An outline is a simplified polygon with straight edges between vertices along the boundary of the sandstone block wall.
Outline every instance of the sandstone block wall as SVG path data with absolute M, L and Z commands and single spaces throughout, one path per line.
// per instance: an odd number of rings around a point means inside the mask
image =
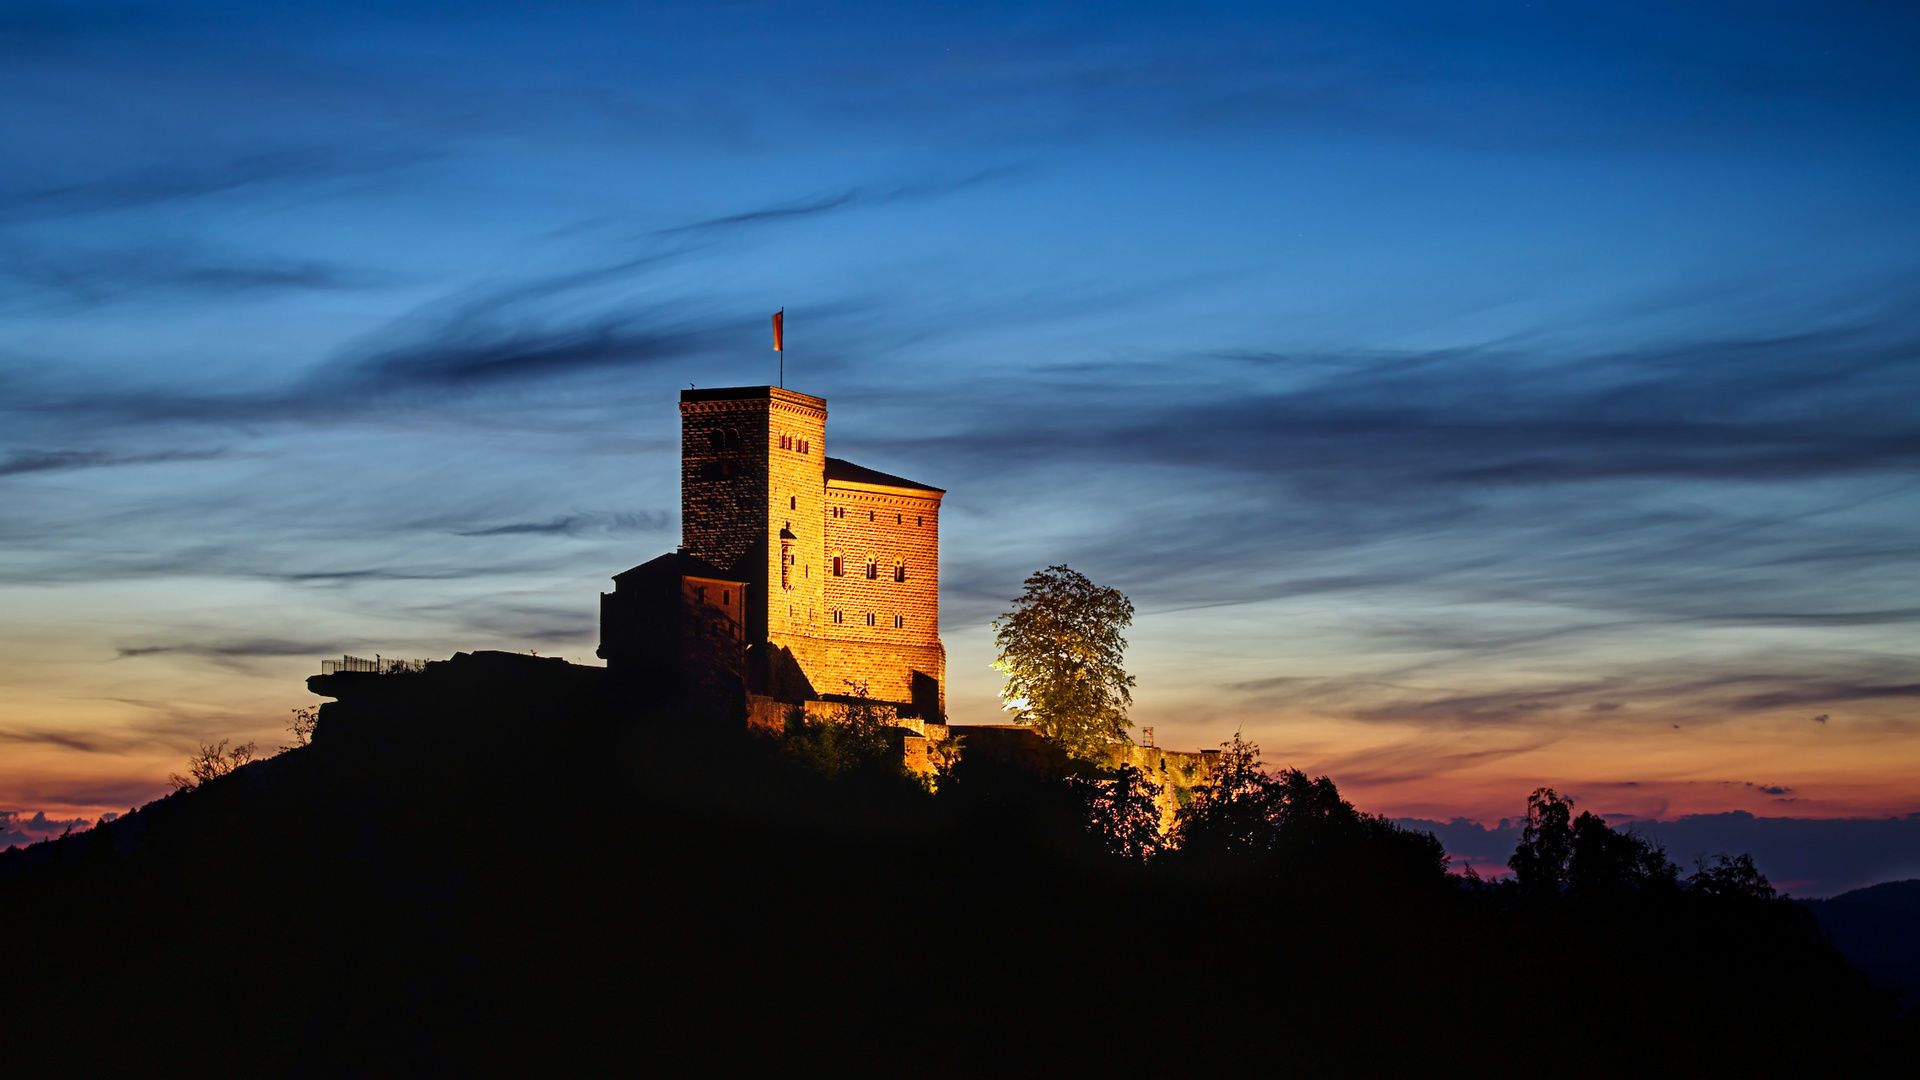
M 1192 788 L 1208 783 L 1211 772 L 1211 760 L 1219 751 L 1185 752 L 1128 744 L 1110 744 L 1107 749 L 1107 765 L 1113 769 L 1125 764 L 1140 770 L 1147 779 L 1161 787 L 1161 794 L 1155 801 L 1161 811 L 1163 833 L 1171 829 L 1175 812 L 1192 798 Z
M 826 480 L 826 402 L 822 399 L 770 386 L 682 392 L 682 542 L 688 552 L 749 580 L 745 630 L 749 644 L 764 640 L 789 649 L 818 694 L 864 694 L 878 700 L 899 703 L 936 720 L 944 715 L 945 661 L 938 620 L 940 493 L 929 489 Z M 839 557 L 841 574 L 833 574 L 833 557 Z
M 682 394 L 682 543 L 690 553 L 747 578 L 754 585 L 747 629 L 750 640 L 765 640 L 770 633 L 805 634 L 818 622 L 822 606 L 821 553 L 823 549 L 825 425 L 827 414 L 824 400 L 778 388 L 741 388 L 705 393 L 691 390 Z

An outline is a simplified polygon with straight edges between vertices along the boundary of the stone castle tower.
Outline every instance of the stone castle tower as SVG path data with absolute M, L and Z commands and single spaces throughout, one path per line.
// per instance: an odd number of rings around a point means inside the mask
M 943 490 L 826 456 L 826 401 L 779 387 L 760 386 L 682 391 L 682 551 L 745 586 L 740 630 L 748 651 L 750 688 L 769 659 L 790 659 L 807 681 L 801 696 L 830 697 L 859 694 L 899 706 L 899 714 L 937 722 L 944 717 L 945 655 L 938 623 L 938 526 Z

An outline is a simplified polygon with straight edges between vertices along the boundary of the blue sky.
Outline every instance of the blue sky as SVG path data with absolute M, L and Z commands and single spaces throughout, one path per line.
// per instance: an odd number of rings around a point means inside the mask
M 1368 807 L 1433 820 L 1513 816 L 1538 782 L 1633 818 L 1734 811 L 1843 818 L 1920 812 L 1914 574 L 1920 264 L 1920 15 L 1901 5 L 899 5 L 64 5 L 10 4 L 0 25 L 0 740 L 0 808 L 59 819 L 148 799 L 196 737 L 272 737 L 317 658 L 345 651 L 427 656 L 490 646 L 592 656 L 596 590 L 677 539 L 676 389 L 770 381 L 769 312 L 789 311 L 789 385 L 830 399 L 832 453 L 949 488 L 943 596 L 955 718 L 986 719 L 995 703 L 986 625 L 1036 567 L 1064 561 L 1135 598 L 1139 717 L 1168 745 L 1212 744 L 1241 726 L 1277 760 L 1329 772 Z

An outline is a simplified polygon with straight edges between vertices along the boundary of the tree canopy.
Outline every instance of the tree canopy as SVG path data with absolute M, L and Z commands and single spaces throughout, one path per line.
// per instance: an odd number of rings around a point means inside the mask
M 1134 681 L 1122 665 L 1126 642 L 1120 632 L 1130 624 L 1134 606 L 1119 590 L 1100 586 L 1064 565 L 1054 565 L 1030 576 L 1011 610 L 992 623 L 998 655 L 993 666 L 1007 678 L 1001 697 L 1020 722 L 1033 725 L 1042 736 L 1078 758 L 1090 758 L 1108 743 L 1127 741 L 1128 715 Z

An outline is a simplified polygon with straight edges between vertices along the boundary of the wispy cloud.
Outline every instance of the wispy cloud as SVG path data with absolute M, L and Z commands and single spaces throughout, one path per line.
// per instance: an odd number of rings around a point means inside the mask
M 668 511 L 644 511 L 640 512 L 581 512 L 543 522 L 517 522 L 460 531 L 457 535 L 473 537 L 509 535 L 556 535 L 577 536 L 589 533 L 604 535 L 626 535 L 667 531 L 674 517 Z

